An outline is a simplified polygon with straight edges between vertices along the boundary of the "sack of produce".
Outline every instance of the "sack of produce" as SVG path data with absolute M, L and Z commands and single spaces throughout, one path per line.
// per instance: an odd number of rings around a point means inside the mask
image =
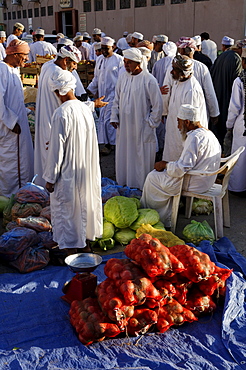
M 7 232 L 6 232 L 0 236 L 0 257 L 5 261 L 12 261 L 16 260 L 23 251 L 28 248 L 39 243 L 40 239 L 37 233 L 33 230 L 23 227 L 17 227 Z
M 42 209 L 40 213 L 40 217 L 43 217 L 49 220 L 50 222 L 51 220 L 51 211 L 50 206 L 49 206 L 42 208 Z
M 16 195 L 12 194 L 3 211 L 3 225 L 5 228 L 7 224 L 12 221 L 12 216 L 11 211 L 13 206 L 15 202 L 15 196 Z
M 195 288 L 191 290 L 187 300 L 185 304 L 185 307 L 194 313 L 194 314 L 197 318 L 203 314 L 207 314 L 212 312 L 216 309 L 216 305 L 212 299 L 210 295 L 206 295 L 196 288 Z
M 185 239 L 187 243 L 192 243 L 196 245 L 197 245 L 203 240 L 208 240 L 213 243 L 215 240 L 214 232 L 206 220 L 202 222 L 198 222 L 194 220 L 192 220 L 190 224 L 186 225 L 184 229 L 183 230 L 183 234 Z
M 104 272 L 106 276 L 112 280 L 113 280 L 115 285 L 118 286 L 119 281 L 132 280 L 139 278 L 144 277 L 144 274 L 142 270 L 135 264 L 128 259 L 127 259 L 110 258 L 106 263 L 104 268 Z
M 102 199 L 102 203 L 106 203 L 107 200 L 113 197 L 121 195 L 120 194 L 118 190 L 118 186 L 116 185 L 108 185 L 104 187 L 103 187 L 101 191 Z
M 152 226 L 148 224 L 146 224 L 139 227 L 136 231 L 136 238 L 138 238 L 143 234 L 148 234 L 157 239 L 166 247 L 170 247 L 174 245 L 181 245 L 185 244 L 185 242 L 177 237 L 176 235 L 169 231 L 159 229 L 155 228 L 155 225 Z
M 9 264 L 13 267 L 14 267 L 21 273 L 28 273 L 37 270 L 41 269 L 48 265 L 50 259 L 49 256 L 49 251 L 40 247 L 36 246 L 37 247 L 30 247 L 24 250 L 19 256 L 16 260 L 10 262 Z
M 39 232 L 40 241 L 39 245 L 42 245 L 42 247 L 47 249 L 49 250 L 53 250 L 51 249 L 57 246 L 57 244 L 53 239 L 53 233 L 50 231 L 41 231 L 43 232 Z
M 225 284 L 225 282 L 231 274 L 233 270 L 218 267 L 216 265 L 212 276 L 205 280 L 203 280 L 197 284 L 197 285 L 201 292 L 202 292 L 206 295 L 212 296 L 216 291 L 217 295 L 219 293 L 219 289 L 224 288 Z
M 104 215 L 105 217 L 108 221 L 113 223 L 116 227 L 120 228 L 124 228 L 128 227 L 137 219 L 138 215 L 138 211 L 135 200 L 131 198 L 129 198 L 121 196 L 116 196 L 112 198 L 111 198 L 105 203 L 104 208 Z
M 15 195 L 15 201 L 19 202 L 20 203 L 38 203 L 42 205 L 42 208 L 46 206 L 49 200 L 49 195 L 47 191 L 41 186 L 34 184 L 35 176 L 31 183 L 29 182 L 21 188 L 19 189 Z
M 203 199 L 194 198 L 192 206 L 192 213 L 196 215 L 205 214 L 209 215 L 209 214 L 213 212 L 213 205 L 212 201 L 207 200 Z
M 16 227 L 18 227 L 18 224 L 14 221 L 12 221 L 8 223 L 5 228 L 7 232 L 8 231 L 9 231 Z
M 36 203 L 22 203 L 16 202 L 11 209 L 12 221 L 14 221 L 18 218 L 24 218 L 30 216 L 39 216 L 42 209 L 42 207 L 40 204 Z
M 144 224 L 148 224 L 153 225 L 159 222 L 160 219 L 159 214 L 156 210 L 152 209 L 143 209 L 143 208 L 138 210 L 138 216 L 137 218 L 130 226 L 131 229 L 136 230 Z
M 9 198 L 4 196 L 0 196 L 0 212 L 1 214 L 7 205 L 9 201 Z
M 187 245 L 176 245 L 178 246 L 173 246 L 169 248 L 170 252 L 182 263 L 185 268 L 185 270 L 181 272 L 181 275 L 185 277 L 192 282 L 197 283 L 203 279 L 207 279 L 209 277 L 214 273 L 215 269 L 215 264 L 210 260 L 209 256 L 205 253 L 201 252 L 195 248 Z
M 116 181 L 112 180 L 113 179 L 103 177 L 102 179 L 101 177 L 101 186 L 102 188 L 109 185 L 117 185 Z
M 128 334 L 133 336 L 137 336 L 141 334 L 145 334 L 153 325 L 157 323 L 158 320 L 158 316 L 156 312 L 147 308 L 138 308 L 140 309 L 135 309 L 134 314 L 129 320 L 127 324 L 127 332 Z
M 183 264 L 172 254 L 168 248 L 161 244 L 161 243 L 158 239 L 152 238 L 152 236 L 148 234 L 143 234 L 137 239 L 133 239 L 126 247 L 125 252 L 126 256 L 130 258 L 143 268 L 149 277 L 153 277 L 160 276 L 164 275 L 171 276 L 184 270 Z
M 102 311 L 98 303 L 97 299 L 93 298 L 87 298 L 81 301 L 74 300 L 71 304 L 70 310 L 69 311 L 70 321 L 72 325 L 75 329 L 78 335 L 80 341 L 85 345 L 89 345 L 95 342 L 101 341 L 105 338 L 110 337 L 114 337 L 121 333 L 121 331 L 117 325 L 117 324 L 111 322 L 108 318 Z
M 131 242 L 130 241 L 136 237 L 136 235 L 135 231 L 128 227 L 128 228 L 119 229 L 115 232 L 114 237 L 115 241 L 123 245 L 126 245 Z
M 190 322 L 197 321 L 197 317 L 193 314 L 193 312 L 185 308 L 179 303 L 175 300 L 173 299 L 166 305 L 155 310 L 158 314 L 158 318 L 157 327 L 159 331 L 159 332 L 163 333 L 168 330 L 171 326 L 176 325 L 174 326 L 181 325 L 186 321 Z
M 50 223 L 46 218 L 42 217 L 38 217 L 28 216 L 30 217 L 22 218 L 17 218 L 16 221 L 18 225 L 24 227 L 32 229 L 38 232 L 45 231 L 49 231 L 53 228 L 52 227 Z

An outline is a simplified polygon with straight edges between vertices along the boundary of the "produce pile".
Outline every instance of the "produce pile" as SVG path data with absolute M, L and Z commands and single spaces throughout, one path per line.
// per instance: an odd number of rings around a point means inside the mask
M 99 284 L 91 297 L 81 301 L 76 300 L 72 302 L 69 313 L 71 323 L 78 335 L 79 340 L 85 345 L 119 335 L 138 336 L 151 330 L 163 333 L 171 327 L 176 327 L 186 322 L 190 323 L 198 320 L 201 315 L 208 314 L 215 310 L 220 298 L 225 295 L 225 281 L 230 275 L 232 271 L 218 267 L 210 259 L 208 255 L 199 251 L 195 248 L 187 245 L 178 245 L 167 248 L 157 239 L 148 234 L 143 234 L 138 238 L 134 238 L 125 248 L 126 259 L 111 258 L 107 262 L 104 269 L 106 280 Z

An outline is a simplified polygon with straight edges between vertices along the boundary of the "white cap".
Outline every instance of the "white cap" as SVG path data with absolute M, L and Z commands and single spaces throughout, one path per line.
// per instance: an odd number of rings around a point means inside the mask
M 44 36 L 45 34 L 45 33 L 44 29 L 38 28 L 40 29 L 36 29 L 35 34 L 36 35 L 40 35 Z
M 221 41 L 222 45 L 224 45 L 230 46 L 234 45 L 234 39 L 231 38 L 227 36 L 224 36 L 222 39 L 222 43 Z
M 123 33 L 123 36 L 127 36 L 128 34 L 127 30 L 126 32 L 125 30 Z
M 73 45 L 73 41 L 67 38 L 59 38 L 58 43 L 58 45 L 62 45 L 60 44 L 65 45 Z
M 155 41 L 163 42 L 167 43 L 165 42 L 168 42 L 168 37 L 165 35 L 158 35 L 155 37 Z
M 73 40 L 74 42 L 79 41 L 83 41 L 83 36 L 82 35 L 78 35 L 74 37 Z
M 92 35 L 98 35 L 102 33 L 102 31 L 98 28 L 94 28 L 92 32 Z
M 168 41 L 168 42 L 164 44 L 162 48 L 164 52 L 167 56 L 175 56 L 177 52 L 177 46 L 174 42 L 170 41 Z
M 101 44 L 104 45 L 109 46 L 113 46 L 115 42 L 115 40 L 109 37 L 103 37 L 101 40 Z
M 83 34 L 82 34 L 84 38 L 91 38 L 91 37 L 88 32 L 83 32 Z
M 0 37 L 6 37 L 6 35 L 5 31 L 0 31 Z
M 201 42 L 201 37 L 202 36 L 198 35 L 191 38 L 195 41 L 197 46 L 200 46 L 202 41 Z
M 66 36 L 62 33 L 57 33 L 56 37 L 57 36 L 59 38 L 64 38 Z
M 17 21 L 14 25 L 14 28 L 15 26 L 18 30 L 19 29 L 23 31 L 25 27 L 24 26 L 24 25 L 18 22 Z
M 144 37 L 142 36 L 144 35 L 138 32 L 134 32 L 132 35 L 132 38 L 135 38 L 139 40 L 143 40 Z
M 180 119 L 184 120 L 188 120 L 192 122 L 196 122 L 200 121 L 200 109 L 199 107 L 195 107 L 189 104 L 184 104 L 180 106 L 179 111 L 177 117 Z
M 97 50 L 101 49 L 101 42 L 96 43 L 94 45 L 94 49 Z

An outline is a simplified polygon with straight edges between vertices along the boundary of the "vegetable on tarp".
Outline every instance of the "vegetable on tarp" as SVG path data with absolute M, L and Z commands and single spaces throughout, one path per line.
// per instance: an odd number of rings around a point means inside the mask
M 111 238 L 107 238 L 109 239 L 100 239 L 97 241 L 100 248 L 105 251 L 108 250 L 113 249 L 115 245 L 115 240 Z
M 46 218 L 42 217 L 37 217 L 29 216 L 25 218 L 17 218 L 16 221 L 18 225 L 32 229 L 38 232 L 45 231 L 49 231 L 53 228 L 52 227 L 50 223 Z
M 38 246 L 33 246 L 35 247 L 29 247 L 24 250 L 18 257 L 16 260 L 10 262 L 9 264 L 13 267 L 14 267 L 21 273 L 27 273 L 41 269 L 47 266 L 50 260 L 49 255 L 49 251 Z
M 12 194 L 3 211 L 3 226 L 6 226 L 8 223 L 12 221 L 12 217 L 11 212 L 13 206 L 15 202 L 15 194 Z
M 22 204 L 16 201 L 11 210 L 12 220 L 13 221 L 14 221 L 18 218 L 24 218 L 30 216 L 39 216 L 41 211 L 42 211 L 42 207 L 40 204 L 36 203 L 26 203 Z
M 124 228 L 128 227 L 135 221 L 138 216 L 138 210 L 135 201 L 130 198 L 125 197 L 121 196 L 116 196 L 112 198 L 111 198 L 105 203 L 104 208 L 104 215 L 105 217 L 108 221 L 113 223 L 116 227 L 120 228 Z
M 103 232 L 101 240 L 102 239 L 106 239 L 113 238 L 115 231 L 115 227 L 114 227 L 113 223 L 110 222 L 106 220 L 105 216 L 103 219 Z
M 203 240 L 207 240 L 211 242 L 215 242 L 215 238 L 213 230 L 205 219 L 203 222 L 198 222 L 194 220 L 192 220 L 190 224 L 186 225 L 183 230 L 183 234 L 186 241 L 186 242 L 191 243 L 197 245 Z
M 160 218 L 158 213 L 156 210 L 152 209 L 144 209 L 144 208 L 138 210 L 138 216 L 137 218 L 130 226 L 131 229 L 136 230 L 144 224 L 148 224 L 153 225 L 159 222 Z
M 170 247 L 174 245 L 181 245 L 185 244 L 185 242 L 177 237 L 176 235 L 169 231 L 154 228 L 155 225 L 152 226 L 148 224 L 146 224 L 139 227 L 136 231 L 136 238 L 138 238 L 143 234 L 148 234 L 152 236 L 153 238 L 157 238 L 164 246 L 169 247 Z
M 20 203 L 38 203 L 42 205 L 42 207 L 44 207 L 48 204 L 49 200 L 49 195 L 47 191 L 41 186 L 34 184 L 35 179 L 37 175 L 33 178 L 32 182 L 27 182 L 24 186 L 19 189 L 15 195 L 15 201 L 19 202 Z
M 130 228 L 122 228 L 124 229 L 120 229 L 115 232 L 114 237 L 115 241 L 123 245 L 127 245 L 130 241 L 136 237 L 136 235 L 135 231 Z

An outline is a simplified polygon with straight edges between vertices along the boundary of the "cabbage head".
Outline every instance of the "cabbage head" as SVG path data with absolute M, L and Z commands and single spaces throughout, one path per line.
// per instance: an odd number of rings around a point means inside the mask
M 114 226 L 111 222 L 107 221 L 105 217 L 103 219 L 103 234 L 101 239 L 109 239 L 113 237 L 115 230 Z
M 130 228 L 122 228 L 124 229 L 119 229 L 119 230 L 115 232 L 114 237 L 115 241 L 125 245 L 129 243 L 130 241 L 136 237 L 136 235 L 135 231 Z
M 134 203 L 135 201 L 135 203 L 137 207 L 137 209 L 140 209 L 141 208 L 141 204 L 139 199 L 135 198 L 128 198 L 131 199 Z
M 165 228 L 164 224 L 160 221 L 159 220 L 156 224 L 152 225 L 154 227 L 152 228 L 158 229 L 165 230 Z
M 136 230 L 144 224 L 148 224 L 153 225 L 159 222 L 160 217 L 157 211 L 153 209 L 149 209 L 145 208 L 147 209 L 139 209 L 138 212 L 138 217 L 130 226 L 131 229 Z
M 118 228 L 124 228 L 128 227 L 137 219 L 138 215 L 138 211 L 136 203 L 130 198 L 129 198 L 122 196 L 116 196 L 107 200 L 107 201 L 104 206 L 104 216 L 106 220 L 112 223 Z

